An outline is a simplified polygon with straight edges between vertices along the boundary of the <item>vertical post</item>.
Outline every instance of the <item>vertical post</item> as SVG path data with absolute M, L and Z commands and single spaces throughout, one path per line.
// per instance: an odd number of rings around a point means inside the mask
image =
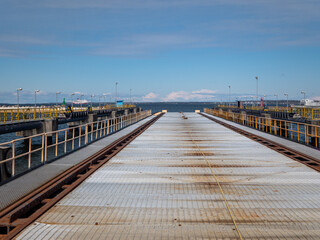
M 93 122 L 91 125 L 91 142 L 93 139 Z
M 88 124 L 86 124 L 85 127 L 85 144 L 89 143 L 88 142 Z
M 12 176 L 16 175 L 15 174 L 15 140 L 13 140 L 12 143 Z
M 109 118 L 107 121 L 107 135 L 109 135 Z
M 44 143 L 45 141 L 44 134 L 42 134 L 42 143 L 41 158 L 41 163 L 43 163 L 44 159 L 44 153 L 45 155 L 44 150 Z
M 65 140 L 64 149 L 64 153 L 66 153 L 67 149 L 67 130 L 65 130 Z
M 96 134 L 95 138 L 97 139 L 98 135 L 99 123 L 100 122 L 96 122 Z
M 293 139 L 293 125 L 291 121 L 291 139 Z
M 81 126 L 79 126 L 79 147 L 81 147 Z
M 73 133 L 72 134 L 72 150 L 74 150 L 74 144 L 75 132 L 75 128 L 72 128 Z
M 58 140 L 59 132 L 56 132 L 56 140 L 55 153 L 56 158 L 58 154 Z
M 297 133 L 298 137 L 298 143 L 300 140 L 300 128 L 299 130 L 300 126 L 299 128 L 299 123 L 297 123 L 297 129 L 298 135 Z
M 29 142 L 29 147 L 28 162 L 28 169 L 30 169 L 31 165 L 31 157 L 32 145 L 31 140 L 32 142 L 32 137 L 30 137 Z
M 48 145 L 47 141 L 48 143 L 47 138 L 47 134 L 45 134 L 45 155 L 44 162 L 48 161 L 47 160 L 47 150 Z

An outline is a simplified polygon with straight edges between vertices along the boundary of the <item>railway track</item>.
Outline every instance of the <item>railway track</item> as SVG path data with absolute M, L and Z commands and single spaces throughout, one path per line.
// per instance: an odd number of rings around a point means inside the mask
M 132 132 L 124 136 L 105 148 L 78 164 L 74 166 L 24 197 L 15 203 L 4 209 L 0 213 L 0 239 L 11 239 L 13 238 L 29 225 L 80 184 L 88 177 L 119 152 L 138 136 L 143 133 L 146 129 L 159 119 L 163 114 L 163 112 L 136 129 Z
M 221 125 L 247 137 L 250 139 L 260 143 L 261 144 L 290 158 L 303 164 L 320 172 L 320 161 L 317 159 L 304 154 L 287 147 L 283 145 L 281 145 L 275 142 L 254 134 L 250 133 L 246 131 L 233 126 L 217 119 L 206 115 L 202 113 L 199 113 L 200 115 L 209 119 Z

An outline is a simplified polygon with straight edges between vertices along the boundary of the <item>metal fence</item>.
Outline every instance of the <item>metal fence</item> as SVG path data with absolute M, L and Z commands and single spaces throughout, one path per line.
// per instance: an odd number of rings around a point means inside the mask
M 240 106 L 240 107 L 232 105 L 218 105 L 219 108 L 231 109 L 250 110 L 258 111 L 271 112 L 284 112 L 296 114 L 299 114 L 300 116 L 310 120 L 319 120 L 320 118 L 320 108 L 318 107 L 310 107 L 302 106 L 290 107 L 286 107 L 280 106 L 282 107 L 270 106 L 266 107 L 258 106 Z
M 19 122 L 24 122 L 38 120 L 49 119 L 53 119 L 58 118 L 60 114 L 75 112 L 80 112 L 87 111 L 89 108 L 79 107 L 75 107 L 68 109 L 63 108 L 59 107 L 29 107 L 31 108 L 23 107 L 18 108 L 0 108 L 0 124 L 3 124 Z M 103 105 L 105 106 L 94 107 L 89 109 L 93 111 L 104 110 L 113 110 L 111 109 L 117 110 L 121 109 L 132 108 L 136 105 L 124 105 L 121 107 L 116 107 L 116 105 Z
M 319 149 L 320 126 L 318 125 L 309 124 L 290 121 L 275 119 L 267 117 L 262 117 L 250 115 L 239 113 L 229 112 L 221 110 L 204 108 L 204 112 L 206 113 L 232 121 L 255 129 L 269 133 L 275 135 L 284 137 L 288 139 L 314 147 Z
M 111 119 L 106 119 L 69 128 L 35 135 L 17 139 L 4 143 L 0 144 L 0 148 L 6 147 L 12 150 L 10 156 L 0 162 L 0 166 L 7 169 L 5 170 L 12 176 L 26 171 L 32 168 L 45 163 L 51 160 L 64 155 L 69 152 L 86 145 L 100 138 L 102 138 L 123 128 L 139 121 L 151 115 L 151 110 L 144 111 Z

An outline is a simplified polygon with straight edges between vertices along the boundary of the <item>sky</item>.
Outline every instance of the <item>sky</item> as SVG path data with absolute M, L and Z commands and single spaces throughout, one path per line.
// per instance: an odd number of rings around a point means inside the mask
M 115 100 L 117 83 L 117 97 L 129 101 L 131 92 L 132 101 L 220 101 L 255 98 L 258 81 L 258 95 L 267 99 L 275 99 L 275 93 L 281 99 L 285 99 L 284 93 L 288 93 L 290 99 L 303 99 L 301 91 L 305 91 L 307 98 L 320 99 L 320 0 L 134 0 L 0 0 L 0 103 L 17 103 L 17 88 L 24 88 L 20 93 L 20 103 L 32 103 L 34 99 L 34 90 L 41 90 L 37 95 L 37 102 L 56 102 L 56 92 L 62 92 L 58 99 L 71 100 L 71 93 L 77 93 L 72 97 L 77 98 L 82 94 L 84 99 L 90 100 L 92 94 L 94 101 L 105 100 Z

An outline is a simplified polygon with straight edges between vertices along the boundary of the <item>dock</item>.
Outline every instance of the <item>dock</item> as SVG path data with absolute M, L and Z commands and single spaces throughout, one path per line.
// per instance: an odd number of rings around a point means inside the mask
M 288 157 L 196 113 L 166 113 L 87 178 L 69 193 L 17 235 L 17 239 L 320 239 L 320 175 L 318 171 Z M 316 151 L 313 157 L 318 156 Z

